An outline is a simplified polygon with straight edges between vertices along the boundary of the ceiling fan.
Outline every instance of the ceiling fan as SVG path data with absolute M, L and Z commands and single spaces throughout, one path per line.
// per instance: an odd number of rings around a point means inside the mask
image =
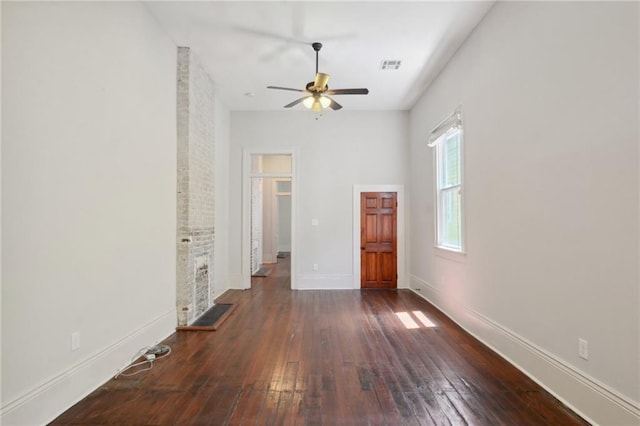
M 284 108 L 290 108 L 300 103 L 315 112 L 318 112 L 325 108 L 329 107 L 334 110 L 338 110 L 343 107 L 328 95 L 366 95 L 370 91 L 366 88 L 336 89 L 329 89 L 327 83 L 330 76 L 327 74 L 318 72 L 318 54 L 323 45 L 317 41 L 311 44 L 316 54 L 316 73 L 315 80 L 308 83 L 304 89 L 299 89 L 275 86 L 267 86 L 267 88 L 272 89 L 294 91 L 307 94 L 306 95 L 284 106 Z

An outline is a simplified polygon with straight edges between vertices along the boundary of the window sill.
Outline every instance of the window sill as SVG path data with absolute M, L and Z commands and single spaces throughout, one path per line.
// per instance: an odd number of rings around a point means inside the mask
M 466 253 L 464 252 L 458 251 L 444 247 L 436 246 L 434 248 L 434 252 L 436 256 L 440 257 L 457 262 L 462 263 L 466 263 Z

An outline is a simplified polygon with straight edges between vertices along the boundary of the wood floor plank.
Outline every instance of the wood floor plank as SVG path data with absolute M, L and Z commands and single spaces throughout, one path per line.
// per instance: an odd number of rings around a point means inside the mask
M 229 424 L 236 425 L 242 424 L 253 425 L 258 423 L 262 405 L 263 405 L 267 395 L 267 391 L 264 391 L 247 388 L 240 396 L 236 405 L 232 407 L 229 419 Z
M 162 342 L 172 347 L 171 355 L 155 362 L 152 370 L 134 376 L 112 379 L 54 420 L 53 425 L 408 425 L 503 425 L 507 426 L 582 425 L 586 423 L 521 372 L 464 331 L 429 303 L 407 290 L 333 291 L 290 291 L 289 258 L 279 260 L 268 277 L 254 279 L 249 291 L 227 291 L 218 302 L 235 304 L 235 311 L 216 332 L 177 332 Z

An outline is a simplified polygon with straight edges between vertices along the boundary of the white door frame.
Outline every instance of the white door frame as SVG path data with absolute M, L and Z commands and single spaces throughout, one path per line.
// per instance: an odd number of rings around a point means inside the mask
M 242 288 L 247 289 L 251 288 L 250 253 L 251 247 L 251 233 L 250 224 L 251 220 L 250 216 L 251 212 L 251 179 L 255 177 L 284 178 L 291 178 L 291 253 L 290 257 L 291 261 L 291 289 L 297 289 L 297 270 L 296 266 L 297 248 L 297 160 L 298 148 L 289 148 L 287 149 L 275 149 L 271 150 L 259 149 L 243 149 L 242 176 L 242 230 L 241 234 L 242 242 L 241 258 Z M 264 173 L 254 174 L 251 170 L 251 159 L 252 155 L 291 155 L 291 173 Z
M 397 270 L 398 275 L 397 288 L 407 288 L 405 272 L 405 208 L 404 185 L 353 185 L 353 192 L 353 289 L 361 289 L 361 232 L 360 207 L 361 193 L 366 192 L 393 192 L 397 193 Z

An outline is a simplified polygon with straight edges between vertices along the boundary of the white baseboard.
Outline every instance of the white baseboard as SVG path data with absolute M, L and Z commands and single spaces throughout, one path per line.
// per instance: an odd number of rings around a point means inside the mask
M 298 275 L 297 286 L 297 290 L 353 290 L 353 275 L 349 274 L 302 274 Z
M 464 329 L 503 357 L 585 419 L 595 425 L 612 426 L 616 425 L 623 426 L 640 425 L 640 404 L 627 398 L 595 379 L 512 331 L 479 313 L 450 298 L 446 298 L 438 289 L 418 277 L 410 275 L 410 289 L 434 305 Z
M 50 422 L 70 407 L 85 397 L 116 374 L 119 370 L 128 364 L 132 356 L 136 354 L 141 348 L 159 342 L 175 331 L 177 316 L 174 307 L 128 335 L 57 375 L 33 388 L 24 394 L 4 405 L 0 411 L 0 424 L 13 426 L 18 425 L 29 425 L 46 424 Z
M 223 290 L 218 294 L 217 295 L 214 300 L 214 303 L 227 292 L 231 289 L 227 288 Z

